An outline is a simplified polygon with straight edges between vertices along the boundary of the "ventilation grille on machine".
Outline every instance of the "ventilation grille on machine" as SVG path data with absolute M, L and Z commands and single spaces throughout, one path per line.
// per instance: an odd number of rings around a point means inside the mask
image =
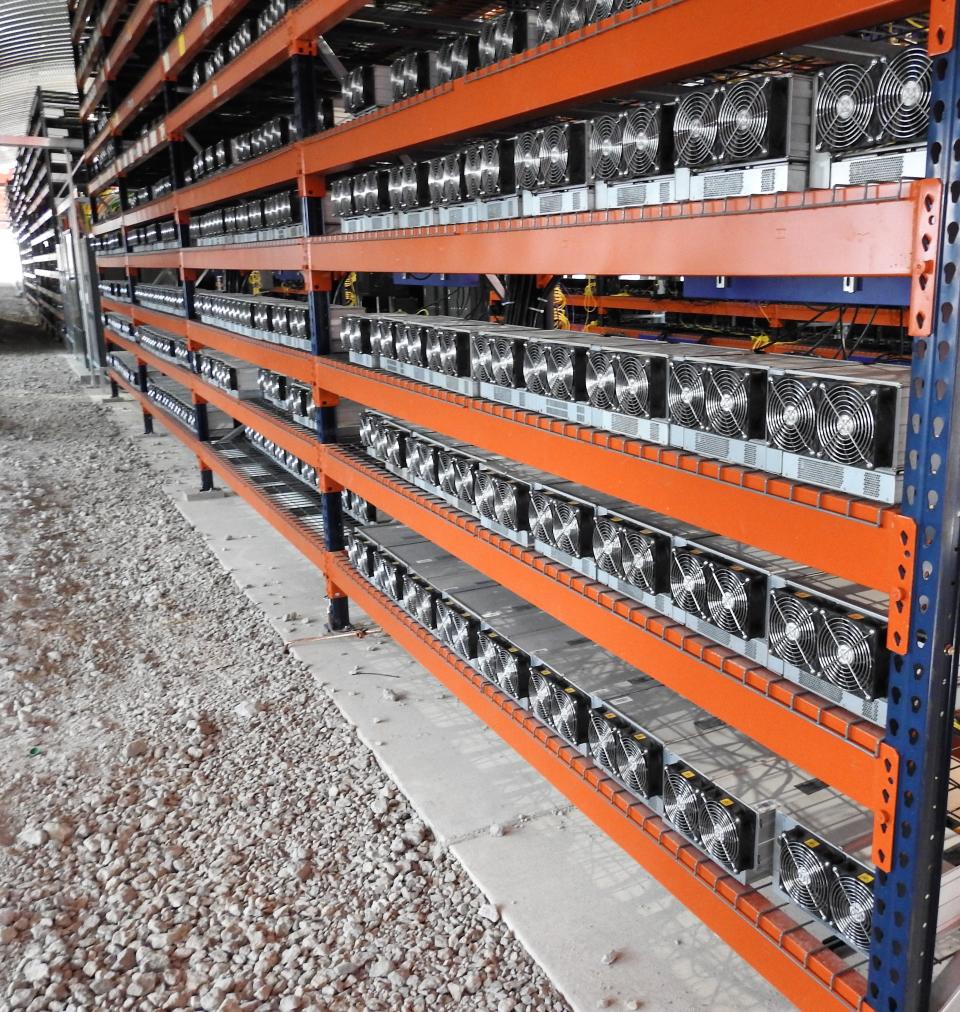
M 884 631 L 879 624 L 856 612 L 845 612 L 802 591 L 778 589 L 770 595 L 769 642 L 771 652 L 781 660 L 820 677 L 839 688 L 865 699 L 874 699 L 884 693 L 885 659 Z
M 609 711 L 591 710 L 587 730 L 587 739 L 591 754 L 601 767 L 615 776 L 636 795 L 642 798 L 658 796 L 661 790 L 662 770 L 662 746 L 655 740 Z
M 570 743 L 579 744 L 585 740 L 587 727 L 588 701 L 585 696 L 550 670 L 542 667 L 530 669 L 529 678 L 529 692 L 530 706 L 535 716 L 545 724 L 555 730 Z
M 663 590 L 668 580 L 670 537 L 646 529 L 629 521 L 620 521 L 608 515 L 597 514 L 594 519 L 593 540 L 593 556 L 598 568 L 602 572 L 627 582 L 651 594 L 658 594 Z
M 850 63 L 836 66 L 819 74 L 815 116 L 817 149 L 837 152 L 923 141 L 926 135 L 931 103 L 931 61 L 923 47 L 913 46 L 902 49 L 897 55 L 863 65 Z
M 777 841 L 777 886 L 797 906 L 835 929 L 843 938 L 860 951 L 869 952 L 874 902 L 873 889 L 875 876 L 870 870 L 798 825 L 781 833 Z
M 600 116 L 589 122 L 587 149 L 588 171 L 591 179 L 612 182 L 622 179 L 633 179 L 658 174 L 666 170 L 664 134 L 664 107 L 655 103 L 641 103 L 621 113 Z
M 766 421 L 767 439 L 771 444 L 791 453 L 822 457 L 839 464 L 862 468 L 889 467 L 895 465 L 895 432 L 898 392 L 896 387 L 869 383 L 821 380 L 784 374 L 770 377 L 767 385 Z
M 530 490 L 528 504 L 528 520 L 529 528 L 535 539 L 573 558 L 582 558 L 592 552 L 593 534 L 593 512 L 587 505 L 561 495 L 539 489 Z
M 678 105 L 673 126 L 675 164 L 692 168 L 700 168 L 714 164 L 718 157 L 716 148 L 719 128 L 720 89 L 694 91 L 684 97 Z

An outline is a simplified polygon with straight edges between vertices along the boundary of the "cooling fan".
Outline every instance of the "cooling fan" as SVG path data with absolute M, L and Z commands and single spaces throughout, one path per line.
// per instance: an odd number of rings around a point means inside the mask
M 665 767 L 662 787 L 665 816 L 675 828 L 690 839 L 696 840 L 698 836 L 699 821 L 698 814 L 698 798 L 694 783 L 695 775 L 678 764 L 672 764 Z
M 702 616 L 707 614 L 707 578 L 706 571 L 707 563 L 704 557 L 696 551 L 675 548 L 672 554 L 670 569 L 670 586 L 674 601 L 686 612 Z
M 438 372 L 442 371 L 442 359 L 443 347 L 442 336 L 443 332 L 435 326 L 427 327 L 426 354 L 426 362 L 427 366 L 431 371 Z
M 568 742 L 576 744 L 583 740 L 583 722 L 584 714 L 583 703 L 575 689 L 554 684 L 551 687 L 551 704 L 552 725 Z
M 451 495 L 457 495 L 457 466 L 459 455 L 451 451 L 440 449 L 438 453 L 439 482 L 442 490 Z
M 571 160 L 569 128 L 567 124 L 551 124 L 542 130 L 540 142 L 538 182 L 547 189 L 565 185 L 569 180 Z
M 799 834 L 783 833 L 779 841 L 779 885 L 798 907 L 825 920 L 829 915 L 829 894 L 834 871 L 821 854 L 823 849 L 817 840 L 806 841 Z
M 520 531 L 521 518 L 525 515 L 524 503 L 528 493 L 526 486 L 506 479 L 494 478 L 495 499 L 494 506 L 496 519 L 502 526 L 512 531 Z
M 560 0 L 560 36 L 565 35 L 582 27 L 586 22 L 586 0 Z
M 667 397 L 670 419 L 677 424 L 690 428 L 699 428 L 704 424 L 705 416 L 704 411 L 706 394 L 701 370 L 689 362 L 680 361 L 670 363 Z
M 505 59 L 510 56 L 516 51 L 517 35 L 516 13 L 508 11 L 497 18 L 494 33 L 494 42 L 497 61 Z
M 471 337 L 471 371 L 473 378 L 482 382 L 493 383 L 497 382 L 494 372 L 494 336 L 474 333 Z
M 622 730 L 617 740 L 616 765 L 621 781 L 632 791 L 640 797 L 648 798 L 660 794 L 662 775 L 662 749 L 658 743 L 640 732 L 630 733 Z
M 841 64 L 818 75 L 818 84 L 816 104 L 816 146 L 818 150 L 824 149 L 836 151 L 869 145 L 873 142 L 870 130 L 875 108 L 874 64 L 863 66 L 855 64 Z
M 594 559 L 599 570 L 615 577 L 622 578 L 625 571 L 623 545 L 621 534 L 622 525 L 615 522 L 611 517 L 600 515 L 595 518 L 592 542 Z
M 718 90 L 694 92 L 684 97 L 679 104 L 674 121 L 675 160 L 677 164 L 694 168 L 716 161 L 715 149 L 718 135 Z
M 523 359 L 523 376 L 526 389 L 531 393 L 542 396 L 548 396 L 550 392 L 548 373 L 549 369 L 549 360 L 547 346 L 535 341 L 527 341 L 524 346 Z
M 560 27 L 561 9 L 563 0 L 541 0 L 537 12 L 537 43 L 540 44 L 557 39 L 561 31 Z
M 838 872 L 832 884 L 829 897 L 830 918 L 840 932 L 854 945 L 862 951 L 869 951 L 871 939 L 874 900 L 872 886 L 873 877 L 867 873 L 854 874 L 847 872 Z
M 816 427 L 819 443 L 825 456 L 838 463 L 863 467 L 872 467 L 877 433 L 877 411 L 876 390 L 845 384 L 823 384 L 816 416 Z
M 480 466 L 475 473 L 475 501 L 482 517 L 492 521 L 496 521 L 496 496 L 495 479 L 492 473 Z
M 483 152 L 484 144 L 475 144 L 466 148 L 463 155 L 463 174 L 466 196 L 470 199 L 478 199 L 482 193 Z
M 437 609 L 441 639 L 451 650 L 464 660 L 470 660 L 476 654 L 476 638 L 472 620 L 467 616 L 455 610 L 445 603 L 438 603 Z
M 782 376 L 770 379 L 767 391 L 766 424 L 768 441 L 783 450 L 794 453 L 805 454 L 815 453 L 816 443 L 817 409 L 813 390 L 811 386 L 792 376 Z
M 769 155 L 768 130 L 770 123 L 770 79 L 765 77 L 746 79 L 727 86 L 724 90 L 718 116 L 718 131 L 723 161 L 745 161 L 752 158 L 765 158 Z
M 462 200 L 463 193 L 462 178 L 459 152 L 453 152 L 443 157 L 441 192 L 441 201 L 446 204 L 454 203 Z
M 437 370 L 447 376 L 458 376 L 460 372 L 460 360 L 459 349 L 456 334 L 448 330 L 435 330 L 436 339 L 440 349 L 439 356 L 439 366 Z
M 892 142 L 900 142 L 925 137 L 928 125 L 931 99 L 931 76 L 932 66 L 930 58 L 922 47 L 914 46 L 905 49 L 885 63 L 876 91 L 876 110 L 880 139 Z
M 618 406 L 616 384 L 615 355 L 602 350 L 594 350 L 588 354 L 586 364 L 586 389 L 588 400 L 592 406 L 605 410 L 615 410 Z
M 472 38 L 465 34 L 457 37 L 453 43 L 452 53 L 450 57 L 451 79 L 455 79 L 465 76 L 471 69 L 471 56 Z
M 587 731 L 590 754 L 604 770 L 619 776 L 618 759 L 621 732 L 615 713 L 602 713 L 592 709 L 590 713 Z
M 553 344 L 546 347 L 546 380 L 549 396 L 566 401 L 576 401 L 577 388 L 576 379 L 576 348 L 564 345 Z
M 454 483 L 456 496 L 461 500 L 468 503 L 475 503 L 475 466 L 467 457 L 457 456 L 454 460 Z
M 503 337 L 491 338 L 492 368 L 492 380 L 497 385 L 514 388 L 518 385 L 517 365 L 518 357 L 518 341 Z
M 625 579 L 630 583 L 652 594 L 658 593 L 657 541 L 654 536 L 626 525 L 622 535 L 623 543 L 623 566 Z
M 770 597 L 770 610 L 768 635 L 770 648 L 774 655 L 801 669 L 812 671 L 816 670 L 817 632 L 817 611 L 813 604 L 803 600 L 786 590 L 775 590 Z
M 514 147 L 514 163 L 516 184 L 518 190 L 536 190 L 540 176 L 541 148 L 541 137 L 537 131 L 524 131 L 516 137 Z
M 662 107 L 655 104 L 642 104 L 632 108 L 627 112 L 622 131 L 622 151 L 623 175 L 634 178 L 646 175 L 656 170 L 660 156 Z
M 698 816 L 698 835 L 705 850 L 712 858 L 733 871 L 742 871 L 749 862 L 748 850 L 750 827 L 745 824 L 744 813 L 732 799 L 720 796 L 714 797 L 704 793 L 699 797 Z
M 478 47 L 479 61 L 481 66 L 490 66 L 498 60 L 497 50 L 497 26 L 498 18 L 492 18 L 482 24 Z
M 873 698 L 876 693 L 877 655 L 879 647 L 879 629 L 859 618 L 822 612 L 817 637 L 817 657 L 820 674 L 833 684 L 868 699 Z
M 501 149 L 499 140 L 489 140 L 483 143 L 481 161 L 481 194 L 485 197 L 492 197 L 502 193 L 503 186 L 501 163 Z
M 747 371 L 723 367 L 709 366 L 703 371 L 704 409 L 707 424 L 711 431 L 729 438 L 744 439 L 749 437 L 750 410 L 751 406 L 749 389 L 750 375 Z
M 712 562 L 707 568 L 707 607 L 710 619 L 718 628 L 749 639 L 756 624 L 752 604 L 751 575 L 737 568 L 729 568 Z
M 591 121 L 588 150 L 589 167 L 592 178 L 604 181 L 620 178 L 624 174 L 622 166 L 624 142 L 623 120 L 621 116 L 611 115 L 602 115 Z
M 575 558 L 581 558 L 584 553 L 584 545 L 587 540 L 586 521 L 585 511 L 577 504 L 558 498 L 553 498 L 550 503 L 551 521 L 551 544 L 565 554 Z
M 586 23 L 593 23 L 609 16 L 613 11 L 613 0 L 586 0 L 585 7 L 585 19 Z
M 650 415 L 651 401 L 650 376 L 648 361 L 640 356 L 619 354 L 614 361 L 615 391 L 617 406 L 622 413 L 635 417 L 646 417 Z
M 530 671 L 530 682 L 529 697 L 530 707 L 535 716 L 543 723 L 550 727 L 554 727 L 553 691 L 555 687 L 547 673 L 536 669 Z
M 547 543 L 552 543 L 553 531 L 553 517 L 550 497 L 541 490 L 531 490 L 528 505 L 528 522 L 530 531 L 535 539 Z

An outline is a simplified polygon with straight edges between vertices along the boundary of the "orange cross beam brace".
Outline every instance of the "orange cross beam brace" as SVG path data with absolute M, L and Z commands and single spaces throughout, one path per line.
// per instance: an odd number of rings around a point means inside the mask
M 432 500 L 407 484 L 368 467 L 360 457 L 335 446 L 327 446 L 323 466 L 325 476 L 350 489 L 392 517 L 538 607 L 743 732 L 874 811 L 887 810 L 881 795 L 887 770 L 881 755 L 881 730 L 806 693 L 758 665 L 706 641 L 689 630 L 578 575 L 485 530 L 478 522 Z
M 909 601 L 910 562 L 916 531 L 896 510 L 836 495 L 670 450 L 481 400 L 473 399 L 359 367 L 317 358 L 317 385 L 370 408 L 407 420 L 597 490 L 885 592 L 902 585 L 905 601 Z

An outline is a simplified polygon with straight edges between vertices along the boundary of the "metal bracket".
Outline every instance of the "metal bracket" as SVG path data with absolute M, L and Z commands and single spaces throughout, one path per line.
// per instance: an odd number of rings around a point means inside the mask
M 334 77 L 340 82 L 344 81 L 348 75 L 348 71 L 339 59 L 323 36 L 319 35 L 316 41 L 317 54 L 323 61 Z
M 946 54 L 952 47 L 955 29 L 956 0 L 931 0 L 929 12 L 928 51 L 931 56 Z
M 872 861 L 878 869 L 889 872 L 892 868 L 893 858 L 894 811 L 896 804 L 897 791 L 899 780 L 899 755 L 893 747 L 885 743 L 881 743 L 879 753 L 879 771 L 877 789 L 880 801 L 874 808 L 874 825 L 872 845 Z
M 892 525 L 902 549 L 901 559 L 897 566 L 896 577 L 890 592 L 889 601 L 887 635 L 887 648 L 892 652 L 902 655 L 907 652 L 909 636 L 910 604 L 913 586 L 917 531 L 916 524 L 912 519 L 895 513 L 892 518 Z
M 491 274 L 486 274 L 485 277 L 488 282 L 497 294 L 502 302 L 505 297 L 505 287 L 501 279 L 497 275 Z
M 933 322 L 937 241 L 939 234 L 942 183 L 938 180 L 923 180 L 913 183 L 916 212 L 914 226 L 913 267 L 913 281 L 911 286 L 908 325 L 908 331 L 911 337 L 925 337 L 930 334 Z

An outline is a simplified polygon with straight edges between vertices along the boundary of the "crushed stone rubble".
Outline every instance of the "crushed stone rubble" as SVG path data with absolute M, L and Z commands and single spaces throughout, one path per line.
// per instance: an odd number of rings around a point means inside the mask
M 170 502 L 137 442 L 110 419 L 110 409 L 90 401 L 56 353 L 4 354 L 0 377 L 0 836 L 0 1011 L 84 1012 L 90 1009 L 200 1009 L 221 1012 L 292 1012 L 296 1010 L 568 1009 L 567 1004 L 449 852 L 438 843 L 305 667 L 283 653 L 281 641 Z

